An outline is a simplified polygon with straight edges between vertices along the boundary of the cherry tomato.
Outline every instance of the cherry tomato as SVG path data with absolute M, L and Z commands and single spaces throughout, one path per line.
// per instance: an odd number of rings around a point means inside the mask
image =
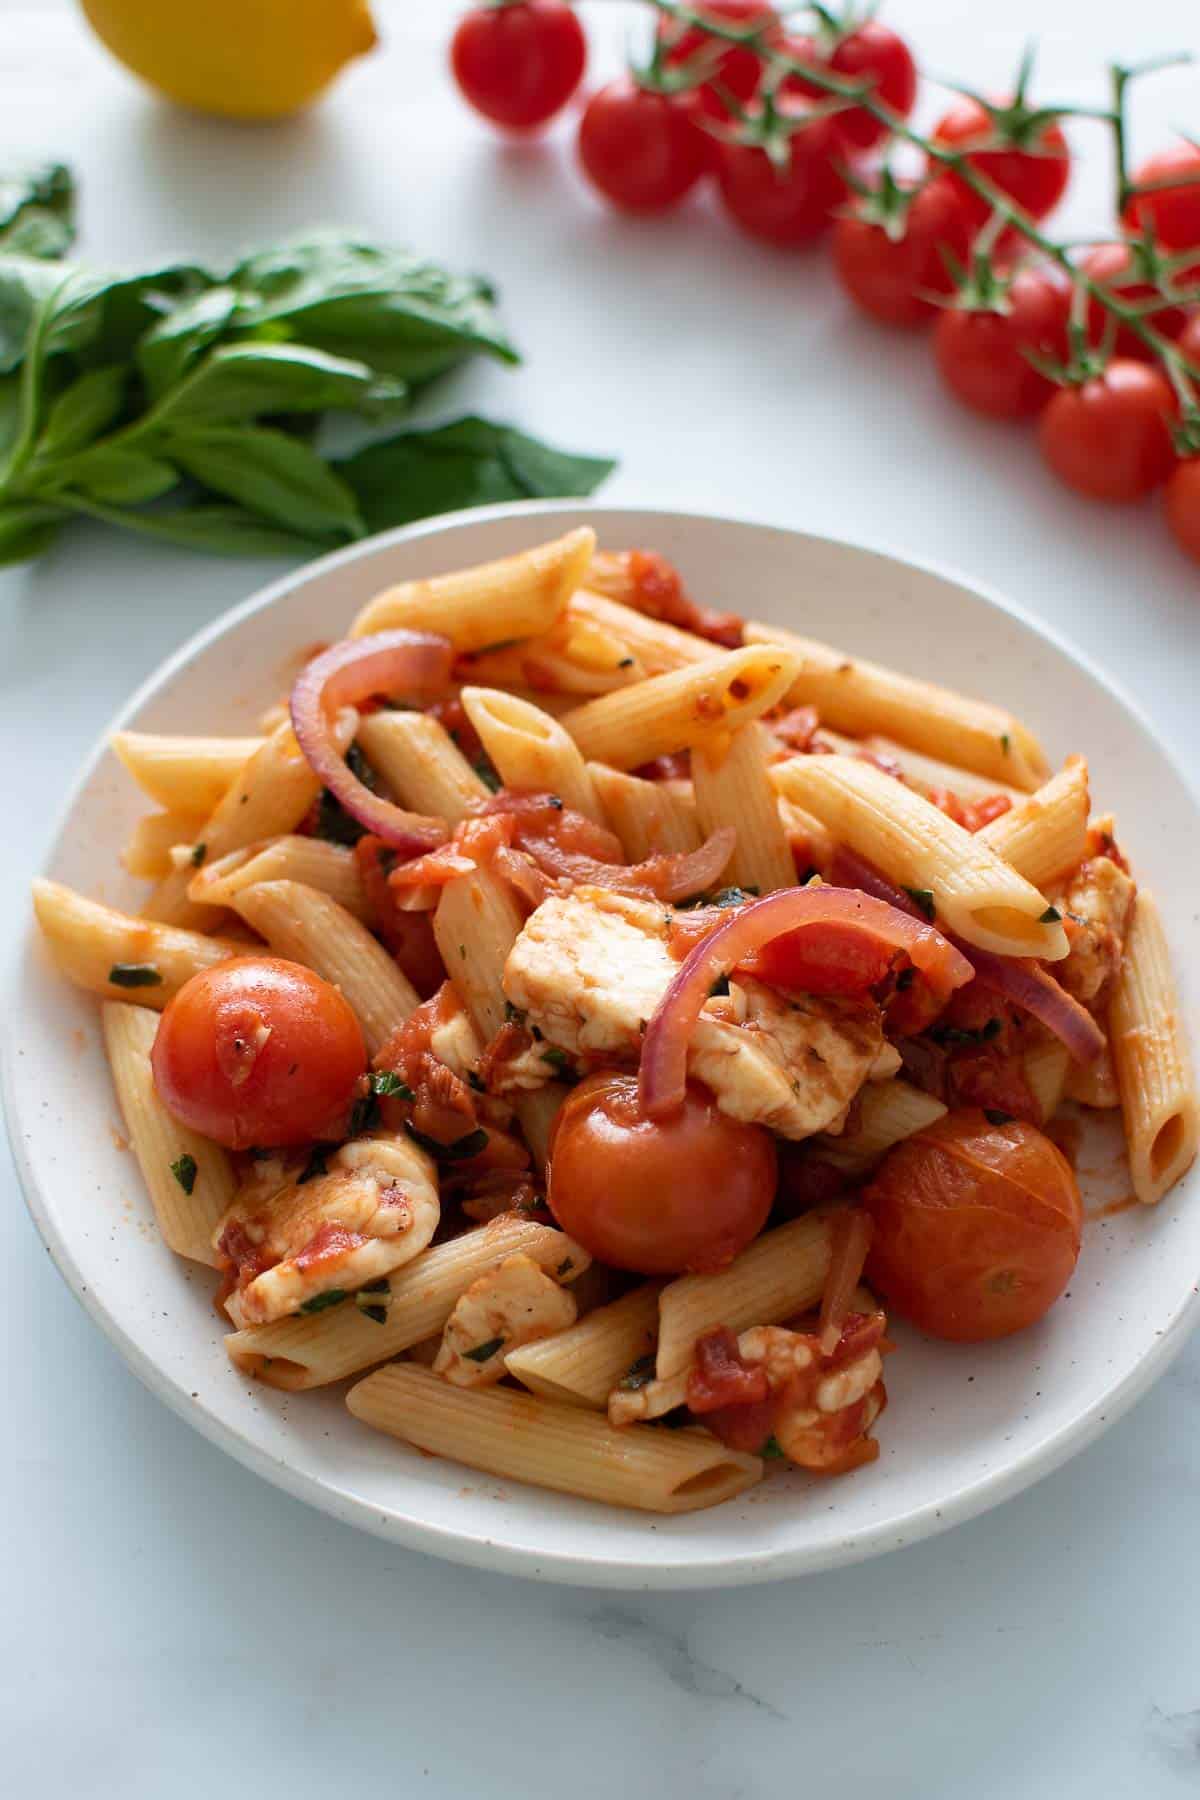
M 605 1264 L 650 1275 L 713 1270 L 728 1264 L 763 1228 L 776 1190 L 776 1155 L 773 1137 L 763 1128 L 738 1122 L 718 1110 L 708 1091 L 691 1084 L 678 1114 L 656 1123 L 641 1115 L 636 1076 L 601 1072 L 588 1078 L 569 1094 L 558 1115 L 550 1147 L 547 1199 L 559 1224 Z
M 1040 446 L 1045 460 L 1065 484 L 1090 497 L 1116 503 L 1141 498 L 1166 479 L 1176 459 L 1169 430 L 1177 407 L 1168 381 L 1155 367 L 1125 359 L 1114 359 L 1102 375 L 1093 377 L 1080 385 L 1061 388 L 1046 407 L 1039 425 Z
M 1051 274 L 1031 269 L 1020 271 L 1013 279 L 1008 294 L 1008 313 L 957 308 L 943 310 L 934 332 L 935 356 L 942 379 L 959 400 L 973 410 L 994 418 L 1011 419 L 1033 416 L 1055 394 L 1054 384 L 1030 362 L 1024 353 L 1026 347 L 1061 361 L 1066 358 L 1070 294 L 1067 285 Z
M 1168 250 L 1184 250 L 1200 245 L 1200 149 L 1185 142 L 1158 151 L 1136 170 L 1133 178 L 1135 185 L 1165 181 L 1171 184 L 1153 193 L 1135 196 L 1127 203 L 1122 220 L 1131 231 L 1140 233 L 1148 227 L 1159 245 Z
M 586 62 L 586 38 L 575 12 L 561 0 L 521 0 L 515 4 L 477 6 L 458 23 L 451 44 L 451 66 L 462 95 L 484 117 L 510 131 L 526 132 L 538 129 L 562 109 L 580 82 Z
M 665 212 L 679 203 L 709 166 L 709 145 L 686 108 L 673 99 L 640 86 L 628 77 L 620 77 L 593 94 L 581 118 L 578 145 L 581 163 L 592 184 L 615 205 L 624 210 L 641 213 Z
M 938 308 L 926 295 L 951 293 L 955 282 L 940 251 L 944 245 L 961 264 L 966 264 L 973 232 L 958 190 L 942 177 L 922 188 L 909 203 L 902 236 L 894 240 L 885 228 L 866 217 L 848 215 L 838 218 L 833 233 L 833 257 L 843 287 L 863 310 L 888 324 L 909 327 L 925 324 Z
M 992 1127 L 980 1110 L 951 1112 L 890 1151 L 861 1198 L 876 1223 L 865 1275 L 896 1311 L 933 1336 L 956 1341 L 976 1341 L 1009 1335 L 1039 1320 L 1066 1287 L 1076 1263 L 1081 1243 L 1082 1205 L 1074 1173 L 1056 1146 L 1035 1127 L 1018 1121 Z
M 1098 246 L 1085 257 L 1082 264 L 1083 271 L 1129 305 L 1140 305 L 1155 298 L 1158 291 L 1153 283 L 1135 274 L 1136 252 L 1127 244 L 1114 243 Z M 1188 322 L 1186 310 L 1164 303 L 1145 321 L 1166 338 L 1177 340 Z M 1154 353 L 1128 325 L 1117 324 L 1114 341 L 1114 353 L 1118 356 L 1154 362 Z M 1097 300 L 1090 300 L 1088 312 L 1089 338 L 1097 345 L 1103 342 L 1112 317 Z M 1181 285 L 1192 287 L 1200 280 L 1199 265 L 1180 274 L 1177 279 Z
M 1165 494 L 1166 517 L 1169 528 L 1179 546 L 1193 559 L 1200 561 L 1200 457 L 1181 461 L 1168 479 Z
M 274 957 L 249 955 L 221 963 L 188 979 L 164 1010 L 152 1050 L 154 1085 L 166 1108 L 186 1125 L 230 1148 L 286 1146 L 340 1133 L 366 1067 L 366 1051 L 359 1023 L 340 991 L 303 966 Z
M 1032 145 L 1009 144 L 977 151 L 969 157 L 970 167 L 996 185 L 1034 219 L 1041 219 L 1053 209 L 1067 188 L 1070 171 L 1069 151 L 1062 128 L 1055 121 L 1040 128 Z M 940 120 L 932 133 L 936 142 L 947 148 L 962 151 L 994 139 L 997 131 L 986 108 L 979 101 L 964 96 Z M 991 214 L 987 203 L 951 171 L 949 176 L 960 187 L 972 216 L 980 224 Z
M 872 84 L 873 96 L 902 118 L 910 115 L 916 98 L 918 79 L 915 61 L 905 41 L 886 25 L 870 19 L 838 40 L 831 53 L 811 38 L 788 38 L 782 47 L 787 54 L 847 80 Z M 835 115 L 835 130 L 841 144 L 851 154 L 871 148 L 884 137 L 887 128 L 862 107 L 849 107 Z M 784 91 L 829 100 L 829 92 L 795 74 L 785 79 Z
M 717 172 L 722 201 L 731 218 L 746 234 L 780 246 L 795 247 L 815 241 L 829 226 L 836 209 L 846 197 L 846 185 L 836 165 L 838 147 L 831 117 L 817 114 L 788 140 L 786 165 L 778 168 L 760 146 L 727 142 L 720 145 Z
M 721 90 L 730 95 L 740 106 L 745 106 L 757 92 L 764 64 L 759 53 L 748 45 L 724 44 L 699 28 L 663 16 L 658 23 L 658 37 L 666 49 L 665 62 L 675 68 L 701 56 L 712 60 L 705 66 L 711 69 L 710 78 L 688 96 L 700 115 L 727 125 L 730 115 Z M 745 30 L 777 24 L 778 20 L 774 7 L 759 0 L 709 0 L 695 10 L 718 24 Z

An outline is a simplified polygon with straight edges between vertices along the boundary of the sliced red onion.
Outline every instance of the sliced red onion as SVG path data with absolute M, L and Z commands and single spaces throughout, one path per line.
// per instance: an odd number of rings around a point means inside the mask
M 938 987 L 948 991 L 965 984 L 972 976 L 971 964 L 939 931 L 870 895 L 847 888 L 824 887 L 783 889 L 740 909 L 686 957 L 651 1019 L 644 1038 L 640 1072 L 641 1106 L 649 1117 L 666 1117 L 682 1103 L 685 1094 L 688 1045 L 702 1008 L 716 982 L 771 940 L 809 925 L 832 923 L 849 924 L 869 931 L 886 944 L 905 951 L 914 965 Z
M 332 738 L 329 720 L 342 707 L 355 705 L 375 694 L 409 694 L 440 691 L 450 678 L 454 650 L 448 639 L 431 633 L 394 630 L 337 643 L 307 664 L 293 686 L 290 701 L 291 718 L 298 743 L 312 771 L 354 819 L 390 846 L 411 857 L 445 840 L 448 834 L 444 820 L 411 813 L 370 791 L 351 771 Z
M 527 837 L 522 840 L 525 848 L 543 870 L 549 874 L 639 897 L 648 895 L 671 903 L 711 888 L 723 872 L 736 844 L 736 830 L 725 826 L 712 834 L 697 850 L 688 853 L 660 854 L 634 865 L 609 864 L 580 853 L 564 849 L 550 839 Z
M 1062 1042 L 1075 1062 L 1086 1065 L 1095 1061 L 1104 1051 L 1106 1043 L 1104 1032 L 1092 1015 L 1039 964 L 1031 959 L 1001 957 L 973 946 L 961 946 L 975 968 L 977 978 L 1038 1020 Z
M 858 889 L 879 899 L 914 918 L 927 918 L 907 892 L 889 882 L 871 862 L 840 845 L 835 852 L 830 878 L 835 885 Z

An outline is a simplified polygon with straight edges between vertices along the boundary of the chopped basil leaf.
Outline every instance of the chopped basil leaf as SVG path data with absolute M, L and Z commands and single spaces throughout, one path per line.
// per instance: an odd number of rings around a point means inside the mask
M 467 1073 L 467 1082 L 469 1087 L 474 1091 L 480 1093 L 486 1093 L 486 1087 L 476 1070 L 470 1069 Z
M 1000 742 L 1003 753 L 1007 756 L 1010 752 L 1010 735 L 1006 733 L 1001 735 Z
M 561 1049 L 555 1046 L 547 1045 L 540 1052 L 540 1060 L 561 1071 L 568 1067 L 568 1059 L 566 1053 Z
M 907 991 L 913 984 L 916 972 L 914 967 L 910 966 L 900 971 L 896 980 L 896 990 L 901 992 Z
M 360 1293 L 371 1294 L 390 1293 L 390 1281 L 386 1275 L 364 1285 L 359 1291 Z
M 297 1178 L 297 1185 L 303 1185 L 315 1177 L 328 1173 L 324 1150 L 320 1147 L 314 1147 L 304 1168 Z
M 191 1195 L 194 1189 L 198 1168 L 195 1158 L 189 1153 L 185 1153 L 170 1164 L 172 1174 L 185 1193 Z
M 564 1276 L 575 1266 L 572 1257 L 566 1257 L 558 1264 L 555 1273 L 559 1276 Z
M 482 656 L 500 652 L 513 647 L 522 640 L 516 637 L 503 640 L 499 640 L 491 644 L 485 645 L 473 655 Z
M 381 1325 L 386 1323 L 388 1315 L 388 1310 L 386 1305 L 379 1303 L 371 1304 L 358 1301 L 358 1310 L 365 1316 L 374 1322 Z
M 502 785 L 499 775 L 486 755 L 482 754 L 472 765 L 475 772 L 486 787 L 493 793 L 497 792 Z
M 619 660 L 617 667 L 623 669 L 634 666 L 635 660 L 632 656 L 628 656 Z
M 999 1109 L 984 1108 L 985 1117 L 989 1123 L 995 1126 L 1001 1126 L 1014 1121 L 1014 1115 Z
M 152 964 L 115 963 L 110 969 L 108 979 L 110 984 L 126 988 L 137 988 L 161 985 L 163 980 L 161 972 Z
M 709 990 L 709 998 L 727 996 L 730 992 L 730 986 L 728 974 L 719 977 L 714 981 Z
M 636 1359 L 618 1385 L 624 1390 L 635 1391 L 647 1385 L 654 1379 L 656 1360 L 655 1353 L 648 1353 Z
M 341 1303 L 346 1297 L 346 1290 L 334 1288 L 315 1295 L 300 1305 L 300 1313 L 311 1314 L 320 1312 Z
M 1002 1022 L 998 1017 L 992 1017 L 979 1029 L 963 1029 L 951 1026 L 941 1026 L 935 1028 L 929 1033 L 934 1042 L 944 1045 L 975 1046 L 985 1044 L 995 1038 L 1003 1029 Z
M 907 887 L 903 890 L 931 923 L 935 919 L 936 909 L 933 891 L 927 889 Z
M 365 829 L 342 806 L 335 796 L 327 790 L 322 790 L 318 804 L 316 835 L 321 839 L 352 848 L 365 833 Z M 356 744 L 351 744 L 346 752 L 345 761 L 350 770 L 369 791 L 377 792 L 378 782 L 375 772 Z
M 453 1161 L 468 1159 L 481 1153 L 487 1147 L 488 1135 L 487 1130 L 481 1127 L 448 1144 L 444 1144 L 426 1135 L 406 1120 L 404 1124 L 406 1132 L 419 1146 L 436 1159 Z
M 356 1137 L 375 1127 L 379 1119 L 379 1103 L 373 1092 L 369 1092 L 354 1102 L 348 1122 L 348 1134 L 351 1138 Z
M 464 1358 L 481 1364 L 489 1360 L 497 1354 L 503 1346 L 506 1340 L 503 1336 L 497 1336 L 463 1352 Z
M 370 1083 L 373 1094 L 380 1097 L 394 1097 L 411 1101 L 415 1096 L 413 1090 L 392 1071 L 378 1071 L 371 1074 Z
M 193 847 L 190 858 L 192 866 L 197 867 L 201 866 L 205 859 L 207 852 L 207 847 L 205 842 L 198 842 Z
M 1039 919 L 1039 922 L 1047 924 L 1061 921 L 1062 916 L 1055 906 L 1049 905 Z
M 765 1459 L 786 1459 L 786 1454 L 773 1433 L 766 1440 L 760 1452 L 761 1456 Z

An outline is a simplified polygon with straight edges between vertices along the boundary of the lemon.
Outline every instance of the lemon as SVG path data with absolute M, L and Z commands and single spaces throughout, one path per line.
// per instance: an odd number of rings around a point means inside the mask
M 134 73 L 174 101 L 202 111 L 247 120 L 271 119 L 288 114 L 311 103 L 350 59 L 374 48 L 377 38 L 368 0 L 82 0 L 84 12 L 106 47 Z

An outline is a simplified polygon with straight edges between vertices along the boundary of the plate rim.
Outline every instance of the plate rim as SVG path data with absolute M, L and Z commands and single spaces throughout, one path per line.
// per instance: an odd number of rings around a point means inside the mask
M 251 1472 L 318 1511 L 391 1542 L 465 1566 L 539 1580 L 629 1591 L 738 1587 L 846 1566 L 919 1542 L 980 1516 L 1044 1478 L 1095 1442 L 1160 1378 L 1185 1346 L 1200 1316 L 1200 1285 L 1191 1289 L 1177 1313 L 1127 1375 L 1074 1419 L 1040 1438 L 1001 1471 L 981 1477 L 971 1487 L 919 1506 L 899 1520 L 876 1522 L 815 1551 L 800 1545 L 699 1562 L 681 1555 L 639 1564 L 624 1556 L 534 1550 L 393 1511 L 271 1455 L 249 1435 L 190 1399 L 85 1285 L 68 1240 L 52 1223 L 27 1150 L 15 1099 L 17 1036 L 6 1031 L 0 1077 L 8 1136 L 22 1193 L 33 1224 L 66 1286 L 139 1380 L 178 1417 Z M 795 528 L 767 518 L 607 500 L 564 499 L 510 502 L 457 510 L 369 537 L 306 562 L 265 584 L 200 627 L 147 675 L 98 735 L 61 802 L 38 871 L 54 861 L 79 797 L 107 752 L 109 738 L 179 671 L 245 619 L 270 607 L 301 584 L 404 544 L 493 520 L 571 515 L 644 515 L 646 519 L 763 530 L 873 556 L 959 586 L 1000 616 L 1014 620 L 1073 662 L 1130 717 L 1171 769 L 1193 808 L 1200 814 L 1200 791 L 1141 709 L 1114 678 L 1049 624 L 954 565 L 876 542 Z M 18 1017 L 19 980 L 34 931 L 31 924 L 15 948 L 4 990 L 13 1017 Z

